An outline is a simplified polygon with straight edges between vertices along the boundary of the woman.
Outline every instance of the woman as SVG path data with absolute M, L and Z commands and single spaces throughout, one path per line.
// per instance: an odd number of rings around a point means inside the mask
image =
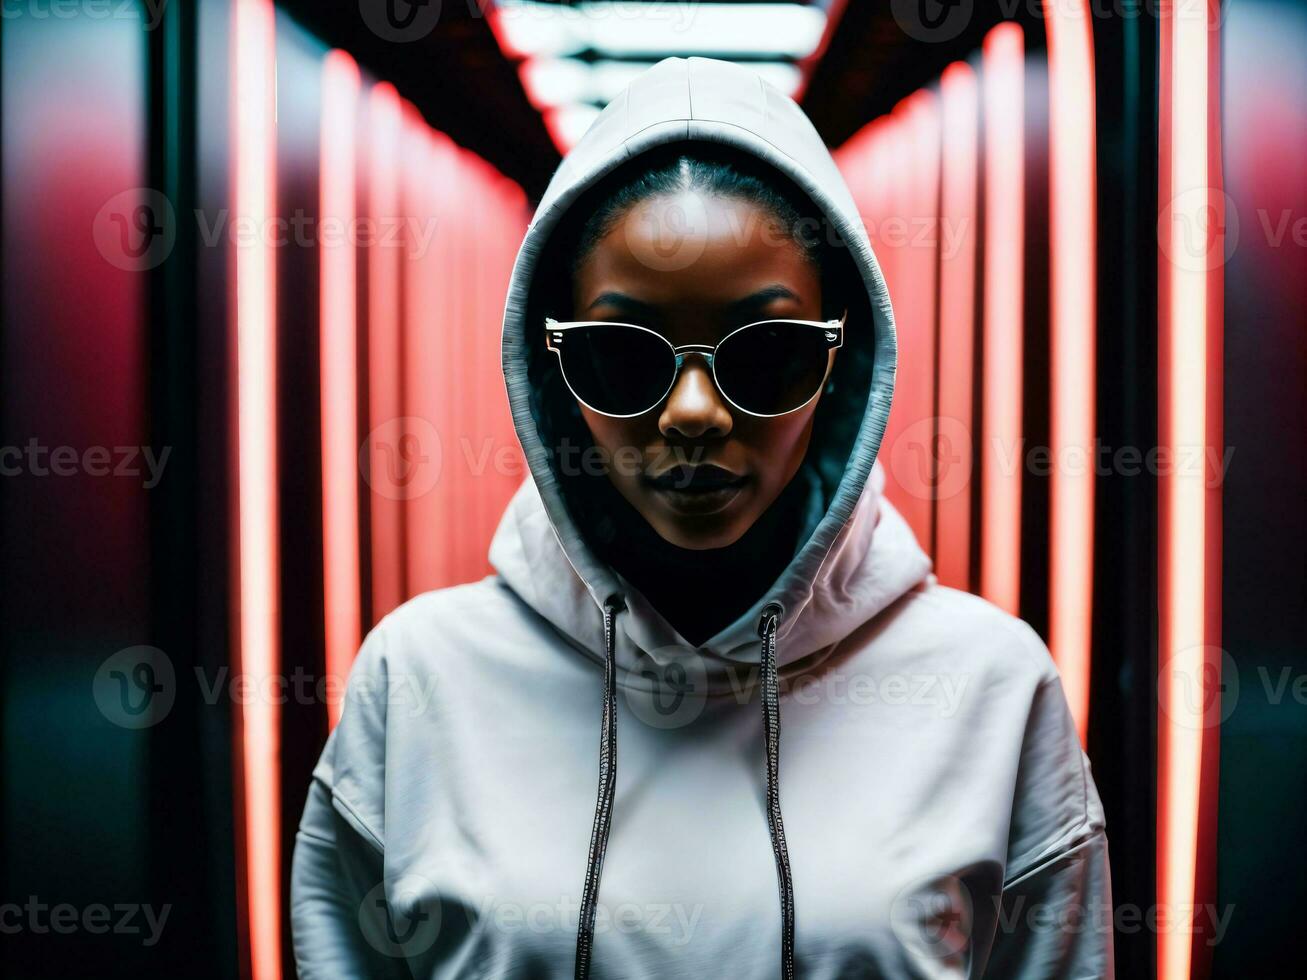
M 894 387 L 895 343 L 889 297 L 852 199 L 822 141 L 798 106 L 746 69 L 707 58 L 670 58 L 649 69 L 606 109 L 554 175 L 515 262 L 504 320 L 503 364 L 513 417 L 530 469 L 490 545 L 496 576 L 418 597 L 386 617 L 366 639 L 352 672 L 343 714 L 316 768 L 295 850 L 291 915 L 302 977 L 688 977 L 1111 976 L 1107 848 L 1101 807 L 1047 650 L 1031 628 L 976 597 L 939 586 L 905 522 L 881 495 L 883 473 L 874 463 Z

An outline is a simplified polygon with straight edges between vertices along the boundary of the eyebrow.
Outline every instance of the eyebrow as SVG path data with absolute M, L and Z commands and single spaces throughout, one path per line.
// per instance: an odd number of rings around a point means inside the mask
M 780 283 L 774 283 L 756 291 L 748 296 L 727 304 L 725 311 L 729 316 L 760 307 L 773 300 L 780 299 L 801 299 L 797 293 Z M 636 313 L 658 313 L 658 307 L 622 293 L 613 291 L 607 291 L 597 296 L 586 309 L 591 310 L 600 305 L 612 305 Z

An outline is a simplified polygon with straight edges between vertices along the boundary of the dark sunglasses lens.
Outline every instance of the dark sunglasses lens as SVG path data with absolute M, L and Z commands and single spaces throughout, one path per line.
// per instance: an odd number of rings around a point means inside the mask
M 572 328 L 564 332 L 559 344 L 563 373 L 576 396 L 596 411 L 614 415 L 636 415 L 652 409 L 660 402 L 670 386 L 675 370 L 675 356 L 669 345 L 656 335 L 644 330 L 622 325 L 597 325 Z
M 726 338 L 718 348 L 715 359 L 716 377 L 723 393 L 745 411 L 763 415 L 781 414 L 802 406 L 817 393 L 823 381 L 828 361 L 828 347 L 824 331 L 811 326 L 783 321 L 767 321 L 738 331 Z

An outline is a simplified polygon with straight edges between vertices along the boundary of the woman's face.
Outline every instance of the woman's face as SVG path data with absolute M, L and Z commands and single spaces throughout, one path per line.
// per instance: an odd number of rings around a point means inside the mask
M 716 344 L 735 327 L 770 318 L 821 319 L 821 276 L 768 211 L 741 199 L 689 193 L 648 198 L 627 211 L 585 259 L 574 280 L 574 318 L 635 323 L 657 331 L 674 344 Z M 659 406 L 636 418 L 612 418 L 579 406 L 595 442 L 604 455 L 611 483 L 667 542 L 686 549 L 717 549 L 737 541 L 777 498 L 798 470 L 807 449 L 818 396 L 797 411 L 766 419 L 741 413 L 717 391 L 705 358 L 687 356 L 673 389 Z M 836 352 L 828 355 L 827 376 Z

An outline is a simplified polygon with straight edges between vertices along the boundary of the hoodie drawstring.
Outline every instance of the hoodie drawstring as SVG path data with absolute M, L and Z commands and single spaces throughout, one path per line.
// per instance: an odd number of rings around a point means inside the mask
M 599 784 L 581 907 L 576 949 L 575 980 L 589 980 L 598 890 L 611 824 L 616 777 L 616 679 L 614 622 L 616 613 L 626 608 L 622 596 L 612 596 L 603 606 L 605 642 L 605 684 L 600 751 Z M 762 694 L 766 747 L 767 811 L 770 834 L 777 867 L 782 919 L 781 973 L 783 980 L 794 980 L 794 934 L 795 914 L 791 872 L 785 838 L 779 792 L 779 751 L 780 731 L 779 686 L 776 657 L 777 631 L 782 610 L 778 604 L 768 603 L 759 624 L 759 635 L 761 639 Z
M 758 627 L 762 642 L 761 657 L 763 690 L 762 695 L 766 741 L 768 822 L 777 869 L 782 919 L 781 973 L 784 980 L 794 980 L 794 937 L 795 915 L 792 881 L 783 823 L 779 791 L 779 752 L 780 730 L 779 690 L 776 656 L 776 637 L 781 609 L 777 604 L 768 604 Z
M 604 607 L 605 661 L 605 685 L 601 732 L 598 791 L 582 900 L 576 950 L 575 980 L 585 980 L 589 977 L 598 888 L 610 830 L 616 777 L 616 680 L 614 619 L 617 611 L 626 607 L 622 596 L 615 595 L 606 600 Z

